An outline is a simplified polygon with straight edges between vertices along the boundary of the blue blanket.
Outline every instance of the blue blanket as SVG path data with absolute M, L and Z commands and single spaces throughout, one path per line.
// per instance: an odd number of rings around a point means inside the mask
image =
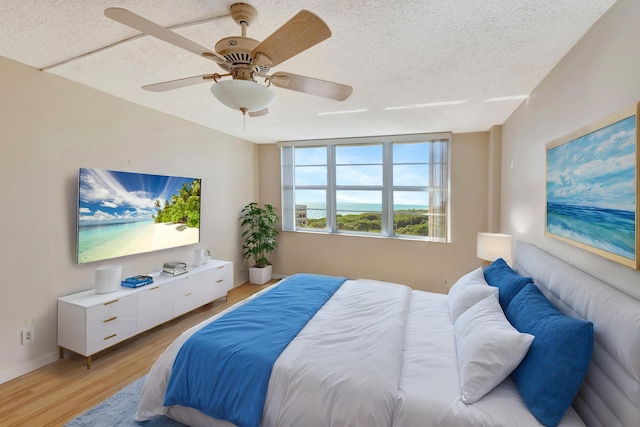
M 183 344 L 175 359 L 165 396 L 164 405 L 168 406 L 177 404 L 195 408 L 212 417 L 229 421 L 241 427 L 259 426 L 272 368 L 276 360 L 289 343 L 324 304 L 347 279 L 343 278 L 305 274 L 297 274 L 289 278 L 273 289 L 226 314 L 195 333 Z

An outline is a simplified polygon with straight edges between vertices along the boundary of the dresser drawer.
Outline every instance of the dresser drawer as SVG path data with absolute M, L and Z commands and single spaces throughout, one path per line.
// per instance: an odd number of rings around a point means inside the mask
M 207 273 L 204 284 L 203 291 L 203 297 L 208 302 L 213 301 L 219 298 L 226 296 L 228 291 L 233 287 L 233 263 L 224 263 L 211 270 Z
M 136 332 L 136 323 L 134 318 L 119 318 L 117 319 L 103 323 L 92 329 L 88 330 L 87 349 L 88 354 L 92 354 L 133 336 Z
M 137 293 L 137 332 L 139 333 L 147 330 L 169 320 L 173 317 L 173 293 L 174 281 L 160 285 L 154 284 L 146 286 Z
M 96 324 L 115 317 L 123 317 L 131 313 L 135 310 L 136 300 L 135 295 L 131 295 L 126 297 L 110 300 L 102 304 L 91 307 L 87 312 L 87 321 L 89 325 Z
M 173 313 L 175 317 L 179 316 L 196 308 L 206 303 L 202 297 L 202 288 L 203 282 L 201 276 L 203 275 L 195 275 L 192 277 L 186 277 L 179 280 L 174 283 L 173 305 L 174 309 Z

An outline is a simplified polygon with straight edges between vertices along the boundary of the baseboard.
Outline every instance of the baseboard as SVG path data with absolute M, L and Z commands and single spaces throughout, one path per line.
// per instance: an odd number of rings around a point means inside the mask
M 36 370 L 40 368 L 56 361 L 59 359 L 59 352 L 57 351 L 45 355 L 35 360 L 30 361 L 14 367 L 10 369 L 0 372 L 0 384 L 10 381 L 23 375 Z

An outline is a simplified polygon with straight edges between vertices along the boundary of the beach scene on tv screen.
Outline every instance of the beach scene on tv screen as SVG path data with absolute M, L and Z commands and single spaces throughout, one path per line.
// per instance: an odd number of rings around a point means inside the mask
M 200 224 L 200 190 L 201 180 L 197 178 L 170 176 L 81 168 L 79 175 L 77 258 L 79 264 L 198 243 Z

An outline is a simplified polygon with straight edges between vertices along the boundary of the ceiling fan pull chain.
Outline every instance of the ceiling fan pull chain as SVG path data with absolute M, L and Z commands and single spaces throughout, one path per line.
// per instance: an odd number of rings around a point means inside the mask
M 247 108 L 240 108 L 241 113 L 242 111 L 243 117 L 243 132 L 246 132 L 246 118 Z

